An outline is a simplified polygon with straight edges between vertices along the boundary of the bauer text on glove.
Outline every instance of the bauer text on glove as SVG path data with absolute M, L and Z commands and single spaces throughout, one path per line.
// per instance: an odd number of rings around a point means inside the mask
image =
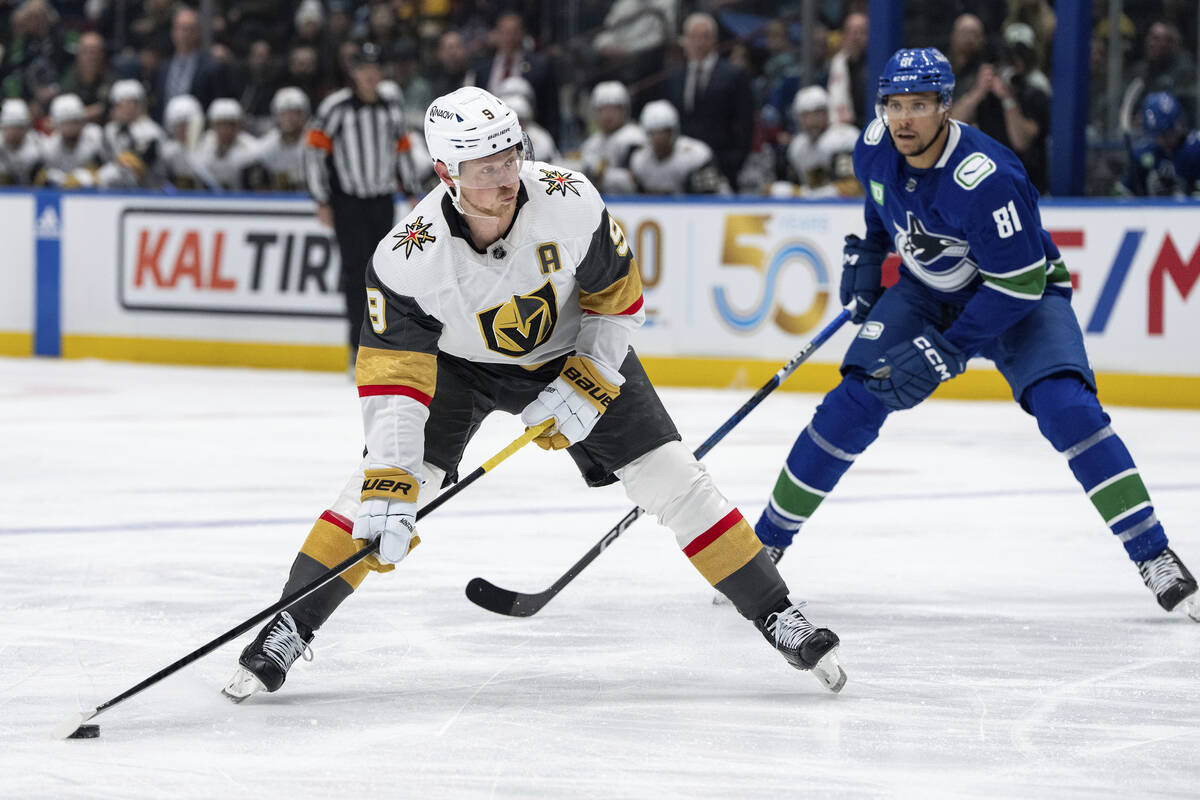
M 523 411 L 521 417 L 527 428 L 552 418 L 555 424 L 533 441 L 544 449 L 561 449 L 577 443 L 588 436 L 601 416 L 618 396 L 623 379 L 619 373 L 585 357 L 573 356 L 567 359 L 559 376 L 544 389 Z
M 399 468 L 366 469 L 362 490 L 362 501 L 353 529 L 353 538 L 369 542 L 379 540 L 377 558 L 382 563 L 393 564 L 402 560 L 420 541 L 414 530 L 420 479 Z

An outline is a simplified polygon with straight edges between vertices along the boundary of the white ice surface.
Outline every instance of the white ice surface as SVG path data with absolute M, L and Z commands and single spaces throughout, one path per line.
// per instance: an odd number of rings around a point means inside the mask
M 356 396 L 343 375 L 0 359 L 0 796 L 16 798 L 587 797 L 850 797 L 1195 797 L 1200 791 L 1200 626 L 1162 612 L 1034 423 L 1012 404 L 935 402 L 894 418 L 814 518 L 780 566 L 796 597 L 809 599 L 809 616 L 839 632 L 849 683 L 837 697 L 788 667 L 734 611 L 710 605 L 711 592 L 653 520 L 642 520 L 533 619 L 502 619 L 467 602 L 462 587 L 476 574 L 521 591 L 542 590 L 630 508 L 620 488 L 586 490 L 566 456 L 527 447 L 422 523 L 422 547 L 393 574 L 371 577 L 318 634 L 315 661 L 297 665 L 282 691 L 235 707 L 219 695 L 245 637 L 100 716 L 99 740 L 52 741 L 54 725 L 117 694 L 274 601 L 297 546 L 357 461 L 361 435 Z M 1118 408 L 1113 422 L 1133 452 L 1181 557 L 1200 567 L 1200 414 Z M 792 441 L 819 398 L 779 392 L 752 414 L 707 459 L 718 483 L 753 521 Z M 663 391 L 688 444 L 696 446 L 750 395 L 750 391 Z M 463 460 L 469 470 L 520 433 L 517 419 L 498 414 L 486 424 Z

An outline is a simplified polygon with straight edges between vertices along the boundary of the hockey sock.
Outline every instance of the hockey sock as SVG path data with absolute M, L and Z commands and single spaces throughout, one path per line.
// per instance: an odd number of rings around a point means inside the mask
M 797 532 L 862 452 L 875 440 L 889 411 L 874 395 L 866 390 L 858 376 L 850 374 L 823 399 L 810 423 L 798 436 L 779 475 L 768 504 L 754 529 L 765 546 L 788 547 Z
M 1026 403 L 1036 418 L 1041 432 L 1068 460 L 1068 465 L 1107 525 L 1122 543 L 1132 561 L 1144 561 L 1159 555 L 1168 545 L 1167 537 L 1156 515 L 1149 495 L 1130 453 L 1110 425 L 1110 419 L 1089 387 L 1075 376 L 1057 376 L 1038 381 L 1025 394 Z
M 281 596 L 286 596 L 302 587 L 357 552 L 359 548 L 351 537 L 352 523 L 344 517 L 332 511 L 325 511 L 315 523 L 294 561 Z M 362 582 L 371 568 L 365 559 L 344 572 L 288 609 L 295 620 L 313 630 L 319 628 L 335 610 Z

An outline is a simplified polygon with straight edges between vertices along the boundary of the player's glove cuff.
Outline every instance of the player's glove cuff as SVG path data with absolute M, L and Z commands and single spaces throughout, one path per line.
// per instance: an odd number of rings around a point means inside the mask
M 374 498 L 417 503 L 420 485 L 419 479 L 403 469 L 397 468 L 365 469 L 361 495 L 363 501 Z

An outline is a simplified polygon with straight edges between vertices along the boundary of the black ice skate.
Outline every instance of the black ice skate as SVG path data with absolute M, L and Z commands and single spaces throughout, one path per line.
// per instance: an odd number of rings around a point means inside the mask
M 222 693 L 231 700 L 239 703 L 260 691 L 274 692 L 282 686 L 291 665 L 302 655 L 307 661 L 313 659 L 310 644 L 314 636 L 313 632 L 298 624 L 288 612 L 284 610 L 262 629 L 254 641 L 243 650 L 238 661 L 239 666 Z
M 1169 547 L 1155 558 L 1136 563 L 1145 585 L 1154 593 L 1160 606 L 1167 611 L 1181 610 L 1194 621 L 1200 622 L 1200 597 L 1197 593 L 1197 581 Z
M 765 637 L 793 667 L 801 670 L 812 671 L 825 687 L 834 692 L 840 692 L 846 681 L 846 675 L 837 660 L 836 651 L 840 641 L 836 634 L 825 628 L 817 628 L 805 618 L 801 611 L 805 603 L 796 603 L 755 620 L 755 625 Z

